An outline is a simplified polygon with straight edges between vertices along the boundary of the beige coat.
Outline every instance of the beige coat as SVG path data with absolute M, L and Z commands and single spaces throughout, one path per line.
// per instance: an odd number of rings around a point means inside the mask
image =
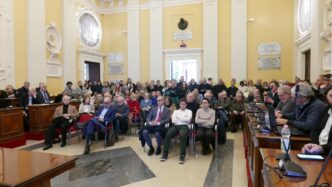
M 75 106 L 71 105 L 69 105 L 68 108 L 68 114 L 72 115 L 69 117 L 71 118 L 76 118 L 80 115 L 79 114 Z M 63 112 L 63 105 L 62 105 L 58 107 L 57 107 L 53 116 L 53 118 L 58 118 L 56 117 L 62 116 Z

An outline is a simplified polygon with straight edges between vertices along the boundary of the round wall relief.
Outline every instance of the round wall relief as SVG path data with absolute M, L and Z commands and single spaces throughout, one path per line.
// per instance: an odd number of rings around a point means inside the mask
M 102 36 L 102 31 L 101 24 L 97 16 L 92 12 L 88 10 L 84 10 L 80 12 L 79 13 L 77 18 L 78 24 L 79 36 L 81 45 L 85 48 L 92 49 L 98 49 L 100 45 Z

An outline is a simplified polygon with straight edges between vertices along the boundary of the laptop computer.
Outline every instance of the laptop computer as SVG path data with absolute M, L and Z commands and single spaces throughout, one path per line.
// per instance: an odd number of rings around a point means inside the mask
M 275 111 L 273 107 L 274 106 L 268 105 L 267 106 L 268 119 L 269 121 L 267 125 L 266 123 L 266 127 L 268 128 L 275 133 L 279 135 L 281 134 L 281 128 L 282 130 L 283 126 L 278 126 L 276 120 Z M 293 127 L 292 129 L 291 127 L 291 136 L 307 136 L 308 134 L 298 129 Z

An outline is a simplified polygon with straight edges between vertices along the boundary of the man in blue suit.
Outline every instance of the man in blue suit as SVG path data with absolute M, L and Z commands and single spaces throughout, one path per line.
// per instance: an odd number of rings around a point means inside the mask
M 153 154 L 154 153 L 154 149 L 149 134 L 155 134 L 155 135 L 157 142 L 157 149 L 155 155 L 159 155 L 161 152 L 161 144 L 162 140 L 161 133 L 164 129 L 166 124 L 170 122 L 170 109 L 164 106 L 164 98 L 160 95 L 157 99 L 158 105 L 151 110 L 147 118 L 147 125 L 143 131 L 143 136 L 145 141 L 149 146 L 150 148 L 148 154 L 149 156 Z
M 105 96 L 103 105 L 99 107 L 98 111 L 96 112 L 95 117 L 88 122 L 86 128 L 86 144 L 85 149 L 83 154 L 89 154 L 90 152 L 91 139 L 94 134 L 96 128 L 101 130 L 106 133 L 107 129 L 107 126 L 110 125 L 115 117 L 115 111 L 113 107 L 112 106 L 112 102 L 110 98 Z

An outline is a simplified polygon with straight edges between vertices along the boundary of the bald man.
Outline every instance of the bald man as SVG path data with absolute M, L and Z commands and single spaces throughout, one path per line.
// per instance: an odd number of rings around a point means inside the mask
M 107 126 L 110 125 L 115 117 L 115 111 L 113 107 L 112 106 L 112 101 L 110 97 L 105 97 L 103 101 L 103 105 L 101 105 L 95 114 L 95 117 L 88 122 L 86 128 L 86 142 L 85 149 L 83 154 L 85 155 L 90 153 L 90 148 L 92 136 L 93 136 L 96 129 L 102 130 L 105 134 L 107 130 Z M 109 138 L 107 137 L 106 137 L 107 139 Z

